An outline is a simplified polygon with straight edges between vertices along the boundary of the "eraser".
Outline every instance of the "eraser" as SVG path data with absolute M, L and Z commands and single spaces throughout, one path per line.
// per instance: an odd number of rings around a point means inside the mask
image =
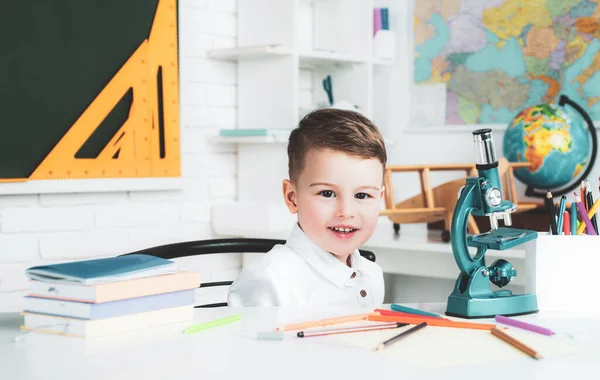
M 257 339 L 260 340 L 283 340 L 283 332 L 281 331 L 269 331 L 265 332 L 258 332 L 257 335 Z

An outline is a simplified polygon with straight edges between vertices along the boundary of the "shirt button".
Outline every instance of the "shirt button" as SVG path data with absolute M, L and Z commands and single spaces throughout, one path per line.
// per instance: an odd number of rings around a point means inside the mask
M 364 289 L 360 291 L 360 295 L 363 297 L 366 297 L 367 295 L 366 289 L 365 291 Z
M 356 272 L 353 272 L 351 276 L 349 277 L 352 279 L 354 279 L 356 276 Z

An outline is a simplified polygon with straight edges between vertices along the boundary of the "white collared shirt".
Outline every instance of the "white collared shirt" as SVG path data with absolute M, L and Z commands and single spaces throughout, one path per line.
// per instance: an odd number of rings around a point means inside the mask
M 299 306 L 352 305 L 367 307 L 374 307 L 382 304 L 384 296 L 384 284 L 382 270 L 378 265 L 364 258 L 355 250 L 350 257 L 351 268 L 331 254 L 320 248 L 307 237 L 296 223 L 285 245 L 277 245 L 255 262 L 244 268 L 235 282 L 230 286 L 228 294 L 228 305 L 233 307 L 246 306 Z

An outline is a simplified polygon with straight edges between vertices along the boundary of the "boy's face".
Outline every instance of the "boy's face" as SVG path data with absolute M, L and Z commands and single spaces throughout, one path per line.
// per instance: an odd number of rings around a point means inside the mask
M 340 152 L 329 150 L 313 150 L 307 154 L 304 168 L 294 184 L 286 179 L 283 184 L 284 197 L 290 212 L 298 214 L 298 222 L 305 234 L 321 248 L 345 260 L 350 253 L 364 244 L 372 235 L 376 227 L 383 189 L 383 170 L 381 162 L 377 158 L 367 159 L 352 157 Z

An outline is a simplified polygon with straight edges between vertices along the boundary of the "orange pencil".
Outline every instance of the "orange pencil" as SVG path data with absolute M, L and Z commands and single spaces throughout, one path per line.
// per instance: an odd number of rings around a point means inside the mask
M 285 325 L 282 327 L 275 329 L 281 331 L 286 331 L 306 329 L 326 326 L 335 324 L 365 320 L 371 315 L 376 313 L 368 313 L 366 314 L 361 314 L 339 317 L 330 318 L 321 320 L 302 322 L 298 323 Z
M 446 318 L 437 317 L 431 316 L 427 316 L 408 313 L 395 311 L 393 310 L 379 309 L 375 309 L 375 313 L 378 313 L 383 316 L 392 316 L 405 317 L 409 317 L 427 319 L 431 318 L 440 319 L 444 319 L 449 320 Z
M 541 359 L 542 357 L 540 354 L 530 347 L 521 342 L 507 334 L 495 328 L 491 329 L 491 334 L 497 337 L 510 344 L 533 358 L 537 359 Z
M 368 317 L 369 321 L 388 322 L 393 322 L 411 324 L 419 324 L 425 322 L 430 326 L 448 327 L 481 330 L 487 330 L 489 331 L 497 326 L 494 324 L 485 324 L 466 322 L 461 322 L 438 318 L 426 319 L 418 317 L 401 317 L 385 316 L 373 314 Z
M 571 234 L 570 229 L 570 216 L 569 212 L 565 211 L 563 214 L 563 227 L 564 235 L 569 235 Z

